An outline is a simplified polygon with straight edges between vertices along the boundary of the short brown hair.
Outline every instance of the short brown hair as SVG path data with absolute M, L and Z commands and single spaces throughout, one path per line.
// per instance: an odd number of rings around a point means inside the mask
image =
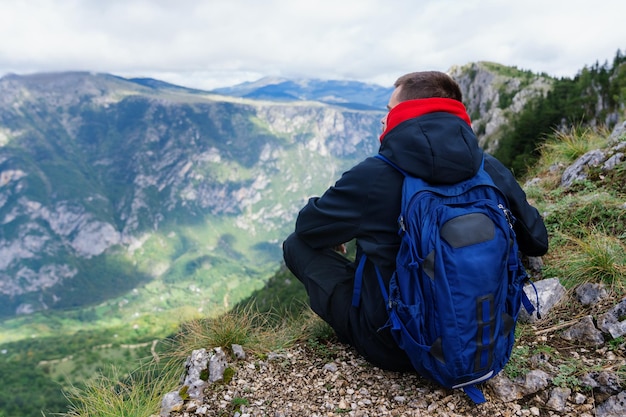
M 447 74 L 437 71 L 424 71 L 420 72 L 415 72 L 406 74 L 398 78 L 394 85 L 396 88 L 401 87 L 398 96 L 399 101 L 436 97 L 453 99 L 462 102 L 462 94 L 459 85 Z

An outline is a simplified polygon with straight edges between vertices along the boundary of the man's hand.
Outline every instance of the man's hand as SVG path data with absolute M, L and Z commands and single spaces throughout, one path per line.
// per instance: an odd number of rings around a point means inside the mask
M 346 254 L 347 252 L 346 246 L 345 244 L 341 244 L 336 246 L 332 249 L 342 254 Z

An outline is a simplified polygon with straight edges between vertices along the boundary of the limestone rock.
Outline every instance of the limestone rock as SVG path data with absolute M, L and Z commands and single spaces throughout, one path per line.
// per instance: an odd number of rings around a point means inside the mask
M 595 327 L 592 316 L 585 316 L 580 321 L 564 331 L 561 336 L 566 340 L 577 341 L 584 344 L 590 344 L 596 346 L 602 346 L 605 342 L 602 332 Z
M 583 305 L 587 305 L 594 304 L 608 297 L 608 293 L 604 284 L 592 283 L 584 283 L 577 287 L 575 291 L 578 299 Z
M 599 316 L 598 319 L 598 328 L 603 331 L 610 334 L 614 338 L 620 337 L 626 334 L 626 319 L 619 320 L 626 316 L 626 297 L 621 302 L 606 313 Z
M 539 299 L 539 312 L 542 317 L 546 317 L 550 311 L 558 302 L 562 300 L 566 293 L 566 290 L 560 282 L 558 278 L 550 278 L 535 282 L 536 292 L 532 285 L 527 285 L 524 287 L 524 291 L 535 308 L 537 308 L 537 295 Z M 520 322 L 534 322 L 538 319 L 536 310 L 530 316 L 523 306 L 520 311 L 519 318 Z
M 597 407 L 596 412 L 596 417 L 622 417 L 626 415 L 626 391 L 623 391 L 618 394 L 611 397 Z

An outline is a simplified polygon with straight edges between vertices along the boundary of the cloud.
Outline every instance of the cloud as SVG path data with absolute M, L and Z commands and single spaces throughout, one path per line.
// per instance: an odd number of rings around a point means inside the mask
M 511 2 L 507 0 L 327 0 L 308 2 L 285 0 L 176 0 L 34 0 L 23 2 L 0 0 L 0 74 L 72 70 L 88 70 L 126 76 L 148 76 L 187 86 L 206 88 L 228 85 L 269 75 L 274 76 L 363 80 L 389 85 L 402 73 L 425 69 L 448 70 L 451 66 L 486 60 L 558 76 L 572 76 L 584 66 L 612 59 L 626 37 L 626 26 L 620 21 L 626 11 L 626 3 L 619 0 L 597 0 L 591 4 L 581 0 Z

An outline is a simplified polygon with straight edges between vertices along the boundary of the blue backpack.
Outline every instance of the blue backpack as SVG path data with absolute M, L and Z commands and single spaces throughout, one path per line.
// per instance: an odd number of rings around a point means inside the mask
M 528 279 L 518 254 L 518 247 L 513 228 L 514 219 L 507 207 L 507 201 L 482 166 L 474 177 L 460 183 L 451 185 L 432 185 L 409 175 L 379 153 L 377 156 L 404 174 L 401 211 L 399 219 L 401 242 L 396 261 L 396 268 L 387 289 L 377 267 L 378 278 L 389 316 L 388 325 L 396 342 L 408 355 L 417 372 L 447 388 L 461 388 L 476 403 L 485 402 L 485 396 L 475 385 L 494 376 L 503 369 L 510 357 L 515 338 L 515 327 L 521 304 L 531 313 L 535 310 L 522 289 Z M 357 267 L 352 305 L 357 307 L 359 303 L 365 255 L 363 255 Z

